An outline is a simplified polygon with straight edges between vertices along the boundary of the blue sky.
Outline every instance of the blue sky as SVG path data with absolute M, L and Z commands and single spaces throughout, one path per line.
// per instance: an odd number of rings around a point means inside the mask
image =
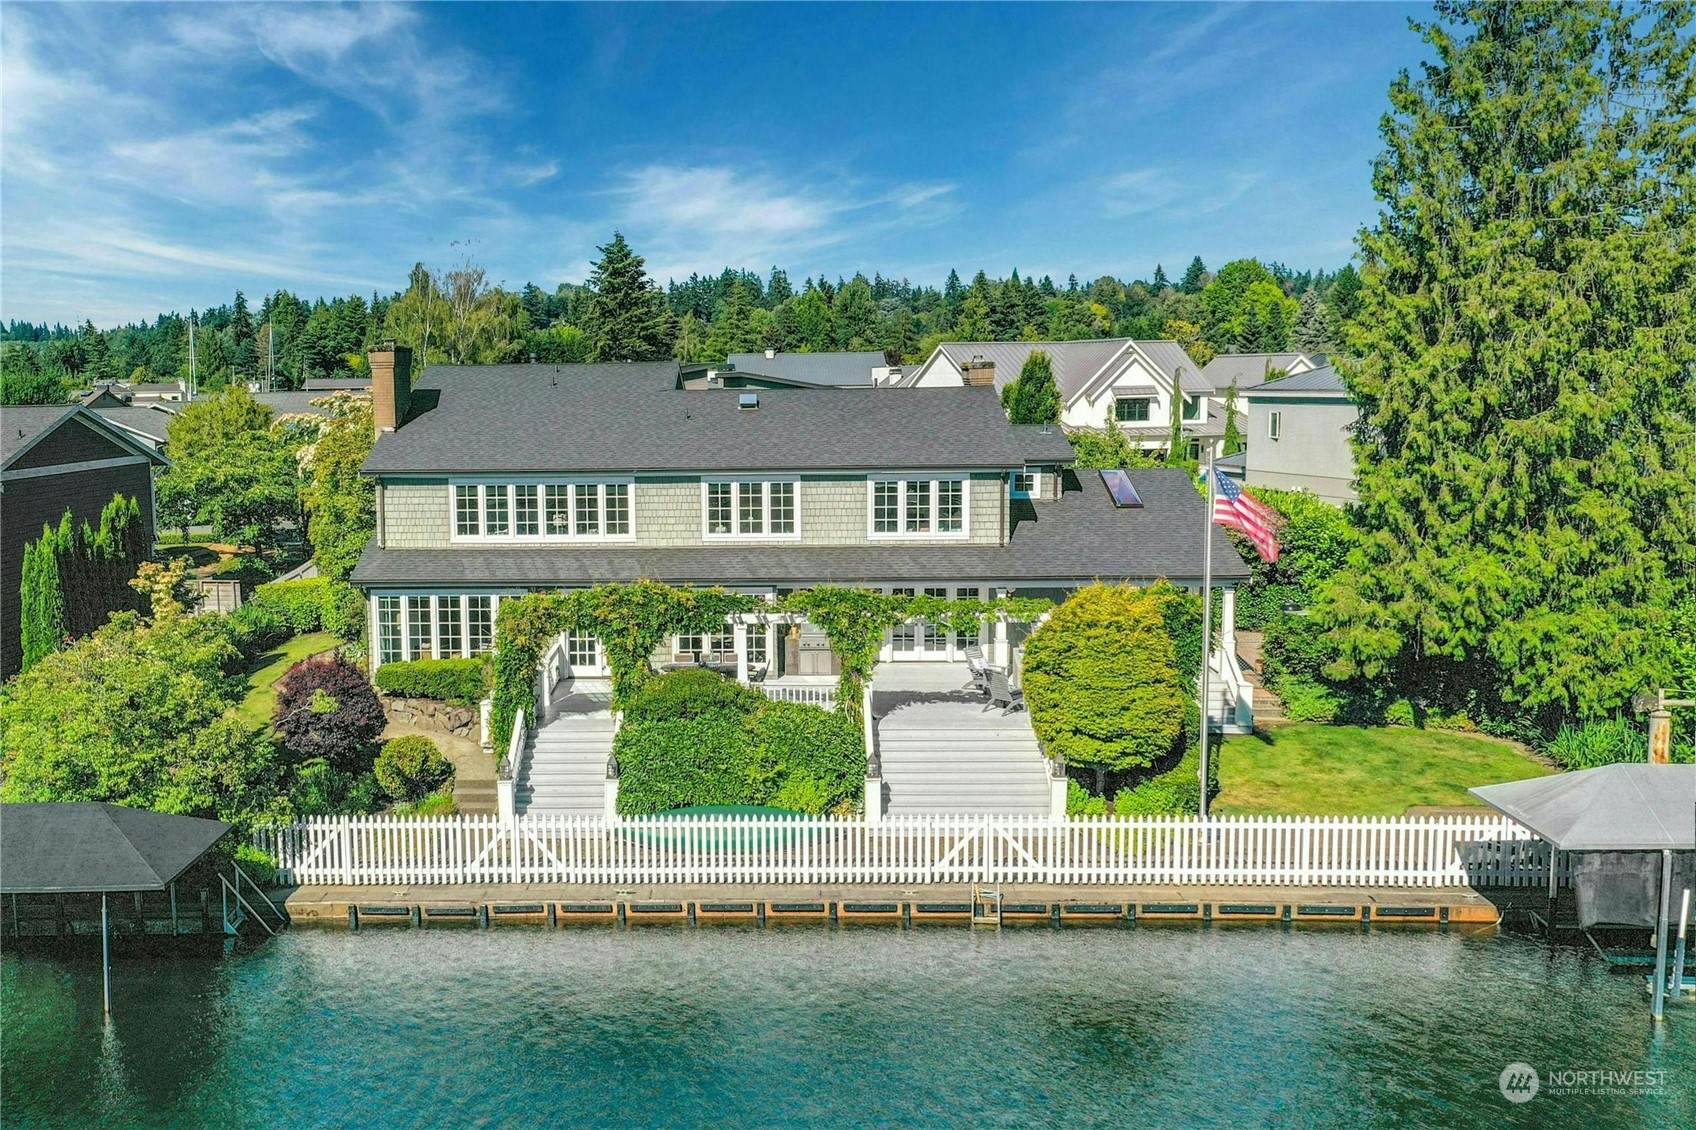
M 1426 8 L 1391 4 L 790 5 L 64 6 L 6 3 L 0 28 L 0 318 L 115 323 L 288 287 L 306 295 L 397 290 L 415 260 L 446 267 L 467 252 L 505 284 L 579 282 L 614 227 L 624 231 L 659 279 L 732 265 L 834 276 L 864 268 L 939 284 L 949 270 L 1145 277 L 1159 261 L 1175 276 L 1197 252 L 1211 264 L 1246 255 L 1329 268 L 1349 259 L 1356 230 L 1375 213 L 1368 179 L 1388 82 L 1423 53 L 1406 20 Z

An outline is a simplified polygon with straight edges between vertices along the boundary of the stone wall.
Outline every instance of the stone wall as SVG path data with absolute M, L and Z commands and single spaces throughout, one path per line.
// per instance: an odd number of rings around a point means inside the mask
M 385 713 L 392 722 L 410 728 L 448 733 L 474 742 L 480 740 L 478 707 L 456 705 L 433 699 L 399 697 L 379 694 Z

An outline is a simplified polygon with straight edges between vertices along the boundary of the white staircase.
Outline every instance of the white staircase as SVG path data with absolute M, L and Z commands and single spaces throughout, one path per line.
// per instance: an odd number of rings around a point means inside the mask
M 597 816 L 604 814 L 608 759 L 613 747 L 615 723 L 611 712 L 603 711 L 561 714 L 530 735 L 516 778 L 515 809 L 520 815 L 528 811 Z
M 901 706 L 877 721 L 877 738 L 889 815 L 945 812 L 1048 815 L 1050 800 L 1048 767 L 1025 711 L 1004 714 L 998 709 L 983 710 L 978 703 L 937 701 Z

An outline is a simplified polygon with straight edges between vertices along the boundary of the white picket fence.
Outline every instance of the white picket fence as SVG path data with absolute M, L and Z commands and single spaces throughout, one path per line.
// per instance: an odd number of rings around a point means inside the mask
M 874 825 L 858 819 L 729 815 L 654 816 L 609 822 L 601 818 L 538 814 L 507 820 L 485 815 L 320 817 L 255 833 L 255 844 L 278 860 L 282 882 L 300 884 L 662 883 L 887 883 L 1222 884 L 1298 886 L 1547 886 L 1551 859 L 1547 844 L 1500 815 L 1387 818 L 1295 817 L 1085 817 L 1055 823 L 1038 816 L 939 815 L 890 817 Z

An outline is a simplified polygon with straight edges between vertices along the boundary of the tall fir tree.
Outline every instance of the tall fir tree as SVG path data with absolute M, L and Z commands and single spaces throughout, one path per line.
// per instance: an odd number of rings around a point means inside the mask
M 1208 282 L 1208 272 L 1202 259 L 1198 254 L 1191 261 L 1180 281 L 1178 288 L 1181 293 L 1188 294 L 1200 294 Z
M 1040 424 L 1057 424 L 1060 419 L 1062 402 L 1048 353 L 1038 349 L 1031 353 L 1025 362 L 1018 377 L 1003 388 L 1002 402 L 1012 424 L 1019 425 Z
M 634 253 L 620 232 L 615 232 L 612 242 L 600 248 L 601 256 L 588 280 L 593 293 L 584 327 L 593 342 L 590 359 L 597 362 L 663 360 L 671 356 L 675 335 L 675 323 L 662 291 L 646 276 L 644 259 Z
M 1361 542 L 1315 609 L 1341 653 L 1334 674 L 1397 672 L 1412 690 L 1496 702 L 1528 724 L 1604 715 L 1668 676 L 1663 630 L 1673 603 L 1690 595 L 1696 571 L 1696 519 L 1689 500 L 1696 475 L 1696 339 L 1696 244 L 1690 237 L 1696 178 L 1696 51 L 1688 4 L 1638 10 L 1596 5 L 1443 3 L 1422 31 L 1436 61 L 1393 83 L 1374 180 L 1382 219 L 1362 234 L 1360 314 L 1345 326 L 1344 380 L 1362 410 L 1356 450 Z

